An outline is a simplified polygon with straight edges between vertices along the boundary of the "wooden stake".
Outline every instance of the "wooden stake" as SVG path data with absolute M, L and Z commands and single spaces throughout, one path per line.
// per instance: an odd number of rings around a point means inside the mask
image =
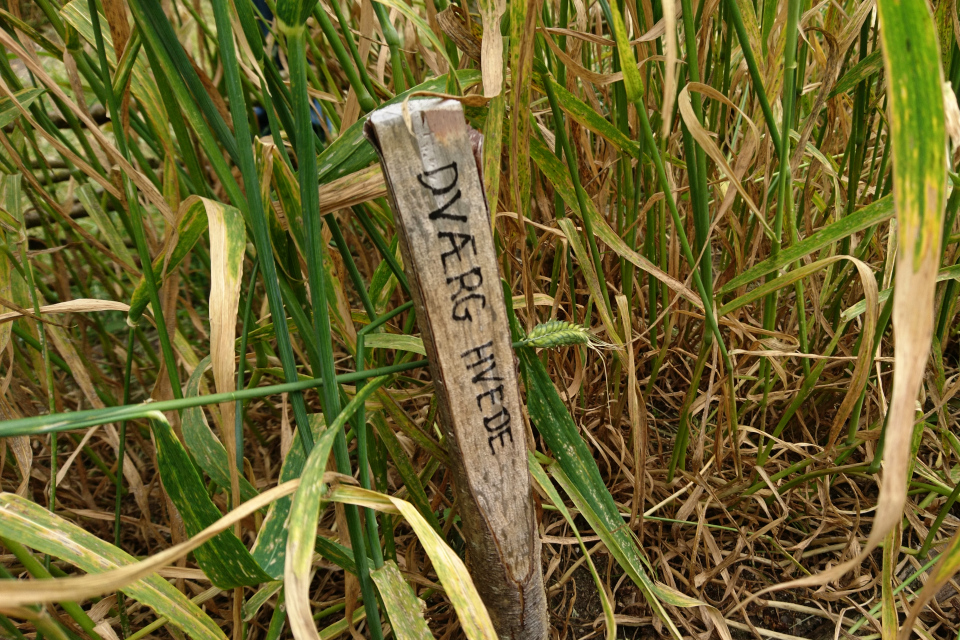
M 393 105 L 371 114 L 365 132 L 380 154 L 417 315 L 435 384 L 450 458 L 471 573 L 500 637 L 518 640 L 544 640 L 547 636 L 546 602 L 540 560 L 540 542 L 534 514 L 521 404 L 508 322 L 493 243 L 490 219 L 471 137 L 461 106 L 457 101 L 429 99 L 408 101 L 405 121 L 403 105 Z

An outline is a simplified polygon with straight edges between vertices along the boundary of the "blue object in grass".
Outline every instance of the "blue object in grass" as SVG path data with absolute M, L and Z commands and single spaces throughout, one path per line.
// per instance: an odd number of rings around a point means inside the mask
M 252 0 L 254 7 L 261 17 L 260 27 L 262 35 L 266 38 L 270 31 L 267 25 L 275 18 L 266 0 Z M 319 102 L 314 98 L 311 113 L 311 124 L 321 142 L 326 143 L 326 135 L 319 116 L 323 112 Z M 260 136 L 266 136 L 271 134 L 269 119 L 265 110 L 261 105 L 255 105 L 253 109 L 257 122 Z M 282 69 L 283 65 L 278 52 L 274 50 L 273 58 L 278 68 Z M 330 128 L 332 123 L 325 115 L 323 124 Z
M 311 123 L 316 134 L 322 143 L 326 143 L 326 133 L 319 117 L 317 113 L 322 113 L 321 106 L 318 100 L 314 99 L 311 111 Z M 266 136 L 271 134 L 269 119 L 265 110 L 261 105 L 254 105 L 253 109 L 257 122 L 260 137 Z M 332 127 L 332 122 L 324 115 L 323 123 L 328 127 Z

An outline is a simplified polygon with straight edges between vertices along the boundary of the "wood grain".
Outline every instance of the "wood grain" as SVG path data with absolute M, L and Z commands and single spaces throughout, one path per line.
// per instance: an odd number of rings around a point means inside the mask
M 540 542 L 535 522 L 530 481 L 526 463 L 525 433 L 514 358 L 486 202 L 470 135 L 478 135 L 467 126 L 459 102 L 430 99 L 407 102 L 409 125 L 404 121 L 403 105 L 389 106 L 371 115 L 365 131 L 379 152 L 394 211 L 406 273 L 410 281 L 418 320 L 436 386 L 468 552 L 468 566 L 501 638 L 532 640 L 546 638 L 548 628 L 540 556 Z

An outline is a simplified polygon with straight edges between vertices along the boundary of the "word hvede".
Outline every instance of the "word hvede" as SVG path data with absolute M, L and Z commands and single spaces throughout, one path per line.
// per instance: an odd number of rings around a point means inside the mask
M 440 242 L 440 259 L 447 284 L 451 291 L 451 319 L 458 322 L 473 322 L 474 314 L 486 309 L 486 295 L 480 291 L 484 281 L 481 268 L 473 259 L 477 254 L 475 239 L 468 226 L 463 226 L 467 221 L 467 215 L 453 213 L 450 208 L 461 199 L 461 190 L 457 188 L 459 175 L 457 163 L 453 162 L 437 169 L 419 174 L 416 179 L 435 196 L 446 196 L 452 193 L 447 201 L 428 215 L 429 219 L 440 223 L 458 223 L 451 227 L 438 230 L 437 238 Z M 497 453 L 496 442 L 502 449 L 507 438 L 512 442 L 511 417 L 503 402 L 504 394 L 503 379 L 497 373 L 492 340 L 469 349 L 460 354 L 467 373 L 480 390 L 476 397 L 478 409 L 484 414 L 483 425 L 488 434 L 488 443 L 493 456 Z

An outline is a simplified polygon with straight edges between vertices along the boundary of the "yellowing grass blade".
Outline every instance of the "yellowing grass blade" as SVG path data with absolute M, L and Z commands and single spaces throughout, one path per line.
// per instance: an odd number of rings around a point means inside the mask
M 411 503 L 373 491 L 351 486 L 341 486 L 329 495 L 330 500 L 368 507 L 385 512 L 403 515 L 419 540 L 430 559 L 442 585 L 455 609 L 464 632 L 469 640 L 498 640 L 488 613 L 463 562 Z
M 500 94 L 491 100 L 488 107 L 488 115 L 483 130 L 483 141 L 482 150 L 483 156 L 482 173 L 484 188 L 492 225 L 497 214 L 501 168 L 503 141 L 503 127 L 506 101 L 504 96 Z
M 898 623 L 899 618 L 896 600 L 893 594 L 893 575 L 895 568 L 897 556 L 899 555 L 901 537 L 898 531 L 891 531 L 885 539 L 882 557 L 881 593 L 882 609 L 881 615 L 882 625 L 882 640 L 896 640 Z
M 298 479 L 280 485 L 259 495 L 224 516 L 196 535 L 185 541 L 138 562 L 130 558 L 130 563 L 120 563 L 117 568 L 81 576 L 73 576 L 41 581 L 0 581 L 0 601 L 9 606 L 50 603 L 68 600 L 83 600 L 108 594 L 119 589 L 132 596 L 137 589 L 141 589 L 140 582 L 150 587 L 151 581 L 160 578 L 150 575 L 181 558 L 241 520 L 248 517 L 268 504 L 294 492 L 299 485 Z M 4 500 L 12 500 L 20 504 L 25 499 L 9 494 L 0 494 L 0 510 L 6 509 Z M 124 553 L 104 541 L 103 545 L 119 554 Z M 152 605 L 157 612 L 165 615 L 166 609 Z M 59 517 L 44 512 L 56 522 L 60 521 Z M 146 604 L 150 604 L 149 600 L 138 598 Z M 43 524 L 34 522 L 34 526 Z
M 210 240 L 211 282 L 209 305 L 211 340 L 211 357 L 216 388 L 219 393 L 233 392 L 236 386 L 235 363 L 235 339 L 241 280 L 246 239 L 244 220 L 239 210 L 207 199 L 202 199 L 207 214 Z M 234 506 L 240 502 L 240 491 L 237 464 L 235 421 L 236 406 L 234 402 L 220 403 L 220 423 L 221 435 L 227 454 L 231 493 Z
M 764 216 L 743 186 L 740 177 L 728 163 L 723 153 L 700 123 L 694 112 L 690 96 L 691 89 L 704 94 L 713 99 L 717 100 L 740 113 L 749 127 L 749 131 L 752 136 L 746 144 L 752 150 L 760 137 L 759 131 L 751 119 L 732 102 L 722 94 L 711 87 L 700 83 L 688 83 L 681 91 L 678 97 L 678 105 L 683 120 L 693 137 L 710 158 L 715 162 L 721 171 L 737 190 L 745 202 L 754 213 L 758 222 L 764 226 L 767 230 L 772 232 L 767 225 Z
M 433 636 L 423 617 L 422 612 L 425 604 L 417 598 L 410 586 L 405 581 L 396 564 L 392 561 L 387 561 L 382 567 L 371 572 L 371 576 L 376 584 L 391 622 L 394 633 L 399 640 L 432 640 Z
M 129 306 L 124 303 L 114 301 L 84 298 L 42 306 L 39 310 L 41 315 L 64 313 L 77 313 L 111 311 L 129 311 Z M 22 311 L 12 311 L 0 314 L 0 323 L 8 322 L 24 316 Z
M 7 300 L 13 300 L 13 277 L 16 272 L 12 264 L 12 256 L 17 255 L 19 238 L 14 236 L 12 229 L 5 231 L 0 226 L 0 245 L 5 246 L 9 253 L 0 254 L 0 296 Z M 21 197 L 20 182 L 21 176 L 0 176 L 0 207 L 5 217 L 9 214 L 11 226 L 19 226 L 22 215 L 20 211 L 20 201 Z M 5 352 L 11 335 L 12 327 L 9 323 L 2 323 L 0 327 L 0 353 Z M 2 107 L 0 107 L 0 118 L 2 118 Z
M 877 5 L 880 20 L 894 162 L 893 185 L 898 228 L 898 250 L 896 266 L 893 317 L 895 350 L 894 379 L 884 454 L 884 470 L 876 517 L 864 553 L 877 546 L 889 531 L 901 521 L 907 488 L 907 468 L 909 463 L 917 397 L 930 350 L 934 323 L 934 296 L 941 246 L 946 183 L 946 139 L 942 87 L 943 80 L 933 19 L 926 3 L 897 0 L 878 0 Z
M 643 91 L 643 82 L 637 67 L 635 55 L 628 36 L 627 29 L 617 1 L 609 3 L 613 21 L 614 36 L 620 58 L 620 63 L 624 76 L 623 80 L 628 100 L 633 103 L 641 100 Z
M 14 539 L 35 550 L 64 560 L 91 574 L 101 573 L 136 563 L 133 557 L 32 502 L 13 494 L 3 493 L 0 497 L 0 535 Z M 125 594 L 151 607 L 196 640 L 226 640 L 225 636 L 218 626 L 197 606 L 165 580 L 154 574 L 122 588 Z M 17 592 L 29 586 L 19 582 L 1 581 L 0 586 L 0 601 L 9 606 L 17 606 Z M 75 600 L 80 596 L 73 590 L 68 598 Z
M 317 440 L 307 459 L 301 478 L 301 485 L 293 499 L 287 524 L 288 532 L 284 570 L 285 591 L 291 629 L 296 640 L 314 640 L 319 638 L 312 616 L 309 594 L 312 562 L 315 544 L 317 521 L 321 507 L 321 499 L 326 492 L 324 474 L 336 434 L 364 403 L 368 397 L 386 381 L 386 376 L 370 381 L 348 404 Z
M 531 172 L 530 168 L 531 112 L 532 65 L 535 49 L 535 30 L 542 0 L 510 0 L 510 11 L 509 62 L 511 77 L 509 132 L 508 142 L 510 146 L 509 169 L 510 186 L 515 209 L 522 219 L 530 217 Z M 527 292 L 533 291 L 527 282 Z
M 284 578 L 288 617 L 292 633 L 297 640 L 302 640 L 319 638 L 312 616 L 312 611 L 309 600 L 309 588 L 317 522 L 321 506 L 321 498 L 326 489 L 323 477 L 338 425 L 334 424 L 326 430 L 317 441 L 308 459 L 301 478 L 302 484 L 295 495 L 290 510 L 286 548 Z

